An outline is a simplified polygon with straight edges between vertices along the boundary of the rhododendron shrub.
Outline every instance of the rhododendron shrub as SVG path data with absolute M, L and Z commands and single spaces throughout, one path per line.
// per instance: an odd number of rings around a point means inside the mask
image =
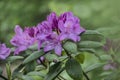
M 83 27 L 80 24 L 80 19 L 74 15 L 73 14 L 72 12 L 66 12 L 58 16 L 57 16 L 55 12 L 53 12 L 48 15 L 46 20 L 43 21 L 35 26 L 31 27 L 26 27 L 23 29 L 18 25 L 16 25 L 14 31 L 15 33 L 10 42 L 13 46 L 13 48 L 7 48 L 4 44 L 0 44 L 0 58 L 2 61 L 6 59 L 6 68 L 8 77 L 4 77 L 1 72 L 0 76 L 1 75 L 0 77 L 7 80 L 17 80 L 15 79 L 22 80 L 54 80 L 61 79 L 59 80 L 64 80 L 66 79 L 62 76 L 62 72 L 66 71 L 66 75 L 67 73 L 71 79 L 78 80 L 82 80 L 84 79 L 89 80 L 89 78 L 86 72 L 90 70 L 86 70 L 82 69 L 81 63 L 82 65 L 84 62 L 84 52 L 92 53 L 96 55 L 95 49 L 101 47 L 102 45 L 98 39 L 98 41 L 92 40 L 88 38 L 84 38 L 86 37 L 86 35 L 92 36 L 90 35 L 97 35 L 95 36 L 101 39 L 102 38 L 98 36 L 102 36 L 100 33 L 94 30 L 87 30 Z M 21 61 L 13 71 L 11 71 L 10 66 L 10 64 L 17 60 Z

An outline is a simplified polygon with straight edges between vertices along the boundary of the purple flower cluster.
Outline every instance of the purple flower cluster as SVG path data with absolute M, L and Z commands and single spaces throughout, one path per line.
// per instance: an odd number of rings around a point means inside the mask
M 4 60 L 5 59 L 10 55 L 10 51 L 12 51 L 8 48 L 7 48 L 5 44 L 0 44 L 0 59 Z
M 16 25 L 15 29 L 15 33 L 16 33 L 14 37 L 12 38 L 10 42 L 11 42 L 11 44 L 17 47 L 15 50 L 14 54 L 19 54 L 19 52 L 26 50 L 29 46 L 33 45 L 36 39 L 35 38 L 36 28 L 35 27 L 29 28 L 28 27 L 24 29 L 24 32 L 19 25 Z
M 43 47 L 45 52 L 52 50 L 54 50 L 57 55 L 61 55 L 62 47 L 62 41 L 65 40 L 69 39 L 75 42 L 80 41 L 80 37 L 79 35 L 86 30 L 80 26 L 80 21 L 77 17 L 72 14 L 72 12 L 66 12 L 62 14 L 59 16 L 55 15 L 57 14 L 53 12 L 52 14 L 51 12 L 51 14 L 47 16 L 47 20 L 44 21 L 40 23 L 35 27 L 26 28 L 23 30 L 17 25 L 15 29 L 15 33 L 16 33 L 14 37 L 13 37 L 11 41 L 12 45 L 16 46 L 15 54 L 19 54 L 19 52 L 26 50 L 26 49 L 35 43 L 38 43 L 38 48 L 39 50 L 42 46 Z

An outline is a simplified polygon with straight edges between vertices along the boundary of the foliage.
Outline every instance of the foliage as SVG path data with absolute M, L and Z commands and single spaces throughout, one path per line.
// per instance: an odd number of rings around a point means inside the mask
M 85 50 L 86 48 L 88 49 L 92 49 L 97 50 L 95 49 L 99 46 L 94 46 L 94 42 L 96 43 L 96 41 L 93 41 L 92 42 L 88 40 L 88 42 L 87 43 L 95 47 L 90 47 L 85 44 L 80 45 L 80 47 L 77 47 L 79 46 L 75 44 L 82 43 L 82 41 L 75 43 L 70 41 L 66 41 L 63 45 L 64 45 L 64 50 L 62 54 L 64 56 L 55 56 L 59 58 L 55 58 L 53 55 L 54 58 L 52 58 L 53 53 L 51 53 L 52 51 L 45 54 L 43 50 L 37 51 L 33 51 L 29 54 L 25 53 L 28 52 L 27 51 L 23 53 L 24 55 L 16 56 L 11 56 L 6 59 L 6 62 L 9 64 L 6 64 L 7 73 L 8 77 L 6 79 L 8 78 L 8 80 L 16 79 L 23 80 L 52 80 L 62 79 L 67 78 L 62 76 L 62 72 L 66 70 L 67 73 L 66 74 L 68 73 L 70 79 L 72 80 L 72 77 L 75 80 L 83 80 L 83 78 L 86 79 L 84 78 L 88 79 L 87 73 L 90 71 L 94 70 L 96 68 L 102 66 L 100 65 L 92 66 L 92 67 L 90 66 L 86 69 L 85 70 L 81 67 L 84 62 L 84 61 L 86 58 L 84 57 L 85 53 L 83 52 L 87 52 L 90 53 L 90 52 Z M 13 73 L 11 73 L 10 66 L 10 64 L 14 63 L 14 60 L 20 60 L 22 61 L 20 65 L 13 70 Z M 36 63 L 36 60 L 40 58 L 38 57 L 44 56 L 46 58 L 45 61 L 40 61 L 40 63 Z M 36 50 L 35 47 L 30 47 L 31 50 Z M 85 32 L 82 36 L 86 36 Z M 46 54 L 50 56 L 47 58 Z M 83 50 L 82 51 L 79 49 L 83 48 Z M 97 43 L 101 44 L 100 43 L 98 40 Z M 96 55 L 96 52 L 92 53 Z M 75 46 L 76 47 L 71 47 L 71 46 Z M 86 35 L 90 35 L 92 34 L 88 34 Z M 27 56 L 25 56 L 25 54 L 27 54 Z M 94 30 L 90 30 L 93 31 L 94 33 Z M 50 57 L 50 61 L 49 59 Z M 99 37 L 99 34 L 98 35 Z M 29 52 L 29 49 L 28 50 Z M 2 74 L 2 71 L 1 72 Z
M 105 42 L 105 39 L 108 38 L 118 40 L 120 39 L 120 33 L 119 35 L 120 29 L 119 27 L 120 23 L 120 18 L 119 14 L 120 14 L 119 4 L 120 0 L 109 0 L 111 1 L 105 0 L 99 0 L 101 1 L 95 0 L 74 0 L 76 1 L 70 0 L 71 1 L 65 0 L 29 0 L 31 1 L 26 0 L 22 0 L 18 1 L 14 0 L 1 0 L 0 3 L 0 42 L 5 43 L 9 46 L 11 46 L 12 45 L 8 42 L 12 37 L 14 35 L 13 30 L 15 25 L 19 23 L 22 27 L 25 26 L 36 26 L 36 23 L 38 23 L 45 19 L 47 15 L 51 12 L 56 12 L 58 15 L 66 11 L 72 11 L 75 15 L 79 17 L 81 21 L 81 25 L 88 29 L 81 37 L 81 42 L 76 43 L 72 43 L 76 46 L 74 47 L 68 45 L 68 47 L 73 48 L 73 50 L 69 49 L 68 51 L 72 52 L 71 56 L 77 61 L 78 61 L 84 71 L 89 77 L 92 80 L 96 80 L 100 79 L 100 80 L 104 79 L 109 80 L 118 80 L 119 78 L 119 67 L 116 68 L 116 64 L 118 65 L 120 61 L 119 58 L 119 50 L 114 51 L 112 50 L 107 51 L 109 52 L 104 52 L 101 48 Z M 15 78 L 27 80 L 43 80 L 50 70 L 50 69 L 56 62 L 60 61 L 64 62 L 61 64 L 63 64 L 60 68 L 60 70 L 65 68 L 64 67 L 66 62 L 69 58 L 64 50 L 62 53 L 63 56 L 60 57 L 55 54 L 52 53 L 55 53 L 51 51 L 51 53 L 43 56 L 46 58 L 46 59 L 42 65 L 41 64 L 37 64 L 31 61 L 36 61 L 36 59 L 42 55 L 42 52 L 38 52 L 36 47 L 35 46 L 31 46 L 30 48 L 18 56 L 11 55 L 11 56 L 6 59 L 6 61 L 0 61 L 1 65 L 0 66 L 0 73 L 4 75 L 1 75 L 0 76 L 4 78 L 5 72 L 4 67 L 5 67 L 4 63 L 8 62 L 8 64 L 6 64 L 6 69 L 10 70 L 9 69 L 9 66 L 11 66 L 12 74 L 12 78 Z M 58 77 L 62 79 L 62 77 L 69 80 L 71 79 L 70 75 L 67 75 L 67 71 L 63 70 Z M 111 66 L 111 65 L 115 67 L 114 69 L 104 70 L 104 66 Z M 31 67 L 27 66 L 29 64 L 34 65 L 37 67 L 32 67 L 35 69 L 31 69 Z M 32 71 L 30 73 L 29 70 L 24 71 L 26 67 Z M 117 44 L 119 43 L 119 41 L 115 42 L 113 40 L 113 44 Z M 35 50 L 34 53 L 38 53 L 40 54 L 33 54 L 32 50 L 31 49 Z M 112 58 L 112 56 L 115 56 L 115 62 Z M 53 74 L 52 77 L 50 73 L 51 78 L 57 75 Z M 47 69 L 43 66 L 48 65 Z M 11 51 L 14 51 L 14 48 L 11 48 Z M 118 47 L 114 48 L 118 50 Z M 115 55 L 111 56 L 111 53 Z M 31 57 L 29 56 L 34 56 L 35 55 L 35 57 Z M 21 63 L 24 59 L 24 64 L 23 62 Z M 10 62 L 11 65 L 9 65 L 9 62 Z M 116 62 L 117 59 L 117 64 Z

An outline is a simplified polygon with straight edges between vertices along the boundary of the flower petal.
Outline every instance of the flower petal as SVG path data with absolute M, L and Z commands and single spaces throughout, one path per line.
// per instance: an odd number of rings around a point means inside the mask
M 23 31 L 21 27 L 18 25 L 16 25 L 15 28 L 15 33 L 18 35 L 22 35 Z
M 49 44 L 44 47 L 44 51 L 46 52 L 55 48 L 54 47 L 52 44 Z
M 55 45 L 55 52 L 59 57 L 61 55 L 62 49 L 61 45 L 57 45 L 56 47 Z
M 11 51 L 9 47 L 8 49 L 5 44 L 0 44 L 0 59 L 4 59 L 2 60 L 7 59 L 5 58 L 9 56 Z
M 21 46 L 17 48 L 16 47 L 14 54 L 15 55 L 20 54 L 18 53 L 27 49 L 27 47 L 25 46 Z
M 78 36 L 74 34 L 69 34 L 69 39 L 70 39 L 76 42 L 78 41 Z
M 64 32 L 64 23 L 61 19 L 58 23 L 58 27 L 60 30 L 60 31 Z
M 5 59 L 7 58 L 3 55 L 0 55 L 0 59 L 4 60 Z
M 68 38 L 68 34 L 63 33 L 61 34 L 60 35 L 60 41 L 64 40 Z

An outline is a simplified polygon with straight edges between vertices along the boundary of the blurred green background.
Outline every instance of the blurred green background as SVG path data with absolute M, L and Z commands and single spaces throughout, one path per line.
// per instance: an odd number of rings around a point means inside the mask
M 80 24 L 87 29 L 94 29 L 100 31 L 106 38 L 115 39 L 120 39 L 120 5 L 119 7 L 120 0 L 18 0 L 0 0 L 0 42 L 5 43 L 9 46 L 11 46 L 9 41 L 12 37 L 14 34 L 14 26 L 18 24 L 23 27 L 28 26 L 34 26 L 36 25 L 43 20 L 45 20 L 47 16 L 50 12 L 56 12 L 58 15 L 64 12 L 68 11 L 72 11 L 75 15 L 79 17 L 81 21 Z M 86 63 L 88 64 L 94 64 L 94 62 L 97 62 L 96 59 L 97 61 L 96 57 L 88 55 L 90 56 L 86 58 L 88 58 L 92 61 L 88 62 Z M 99 76 L 95 76 L 90 80 L 102 80 L 97 78 L 99 78 Z M 97 75 L 98 72 L 102 71 L 97 69 L 97 70 L 93 72 Z
M 119 29 L 120 21 L 120 17 L 119 0 L 81 0 L 18 0 L 20 1 L 14 0 L 0 0 L 0 42 L 4 42 L 8 45 L 10 44 L 9 41 L 12 37 L 14 34 L 14 28 L 17 23 L 23 27 L 26 26 L 33 26 L 45 19 L 46 17 L 49 13 L 54 11 L 55 12 L 59 15 L 59 14 L 64 12 L 67 11 L 72 11 L 75 15 L 79 17 L 81 21 L 81 25 L 87 29 L 96 29 L 103 33 L 106 37 L 114 39 L 116 39 L 120 38 L 120 27 Z

